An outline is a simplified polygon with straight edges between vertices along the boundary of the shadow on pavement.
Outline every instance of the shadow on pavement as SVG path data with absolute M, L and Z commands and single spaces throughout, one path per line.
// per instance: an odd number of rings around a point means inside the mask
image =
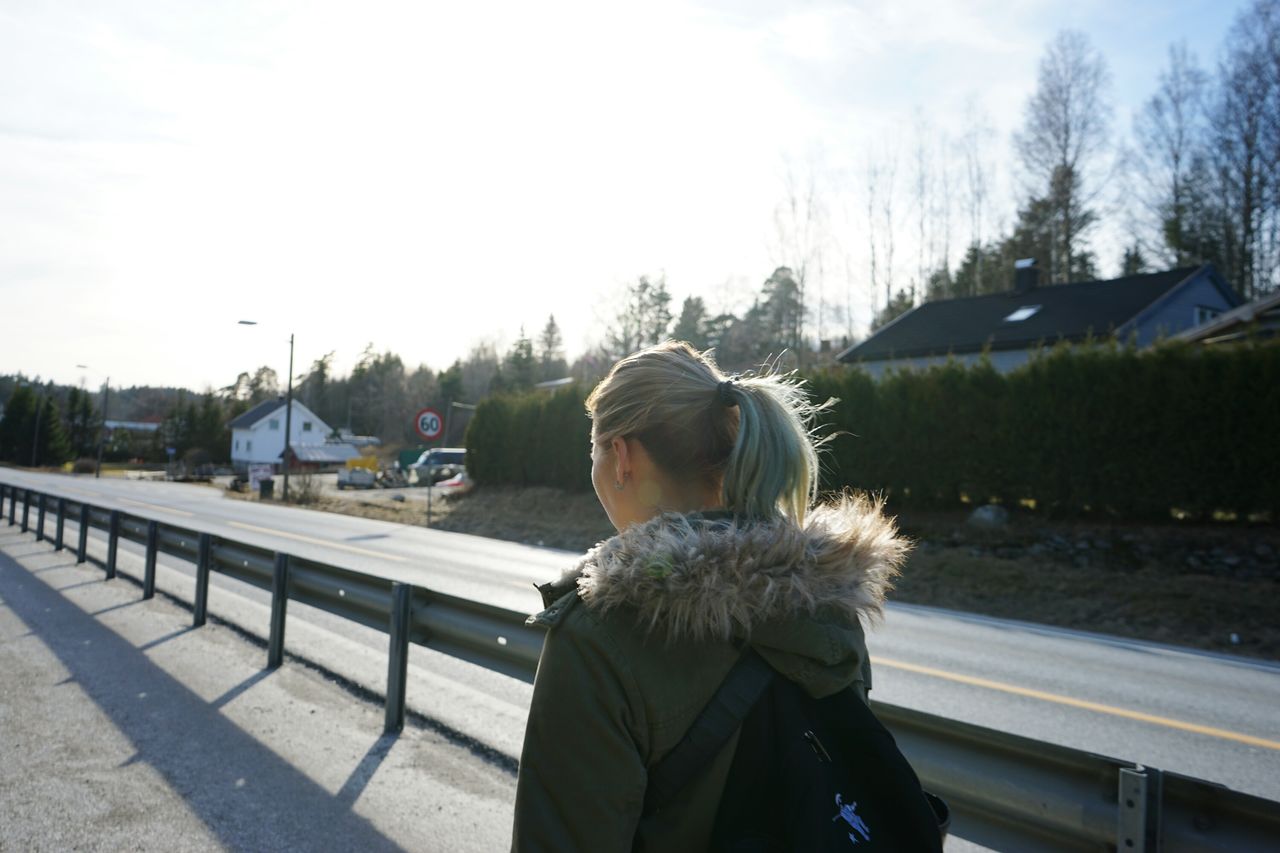
M 140 652 L 146 651 L 195 630 L 192 626 L 188 626 L 163 635 L 136 648 Z
M 220 696 L 209 703 L 212 708 L 221 708 L 232 701 L 255 685 L 264 680 L 275 672 L 275 670 L 264 669 L 255 673 L 237 685 L 229 689 Z
M 331 794 L 222 715 L 211 705 L 151 662 L 143 652 L 103 626 L 45 583 L 30 583 L 30 572 L 0 553 L 0 591 L 10 608 L 54 653 L 83 691 L 112 721 L 138 754 L 133 760 L 145 762 L 161 774 L 171 788 L 222 843 L 232 849 L 314 849 L 401 850 L 368 821 L 348 810 L 353 798 L 346 792 L 378 765 L 370 758 L 384 741 L 378 741 L 337 796 Z
M 83 581 L 56 588 L 59 592 L 64 592 L 69 590 L 87 586 L 101 584 L 105 582 L 105 578 L 95 578 L 95 579 Z
M 371 747 L 334 797 L 349 808 L 356 802 L 398 738 L 400 733 L 384 733 Z

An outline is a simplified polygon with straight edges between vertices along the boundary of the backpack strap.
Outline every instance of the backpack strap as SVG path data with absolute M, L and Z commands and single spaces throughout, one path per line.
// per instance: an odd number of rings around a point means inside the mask
M 695 720 L 680 742 L 649 771 L 642 815 L 648 816 L 660 810 L 718 754 L 760 698 L 776 673 L 758 653 L 749 647 L 731 670 L 714 695 Z

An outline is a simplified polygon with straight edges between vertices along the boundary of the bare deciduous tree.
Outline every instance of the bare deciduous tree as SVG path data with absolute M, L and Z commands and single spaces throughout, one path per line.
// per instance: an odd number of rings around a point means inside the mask
M 1191 260 L 1193 254 L 1186 238 L 1191 231 L 1188 221 L 1193 203 L 1191 184 L 1196 158 L 1203 155 L 1205 128 L 1203 118 L 1206 77 L 1186 45 L 1182 43 L 1170 47 L 1168 67 L 1160 74 L 1157 92 L 1146 102 L 1134 120 L 1135 150 L 1126 158 L 1131 166 L 1126 172 L 1134 185 L 1131 197 L 1138 206 L 1136 236 L 1146 254 L 1158 257 L 1165 263 L 1182 265 Z
M 960 141 L 964 164 L 965 200 L 969 223 L 969 237 L 967 244 L 970 248 L 977 247 L 973 254 L 975 261 L 974 278 L 976 291 L 982 287 L 985 231 L 987 208 L 995 175 L 995 167 L 988 157 L 996 136 L 989 117 L 978 105 L 975 99 L 970 99 L 966 112 L 968 122 Z M 970 292 L 957 295 L 975 295 Z
M 893 300 L 895 233 L 897 225 L 894 202 L 896 189 L 897 157 L 896 147 L 890 143 L 880 152 L 871 152 L 868 158 L 866 172 L 867 231 L 869 254 L 869 285 L 872 295 L 872 309 L 876 307 L 876 295 L 883 288 L 885 306 Z
M 1051 282 L 1069 282 L 1076 255 L 1083 250 L 1084 236 L 1095 217 L 1087 214 L 1100 186 L 1096 173 L 1108 141 L 1110 110 L 1106 95 L 1109 79 L 1105 61 L 1082 32 L 1068 30 L 1060 32 L 1050 43 L 1040 63 L 1037 88 L 1026 105 L 1023 128 L 1014 135 L 1015 148 L 1024 169 L 1032 198 L 1042 198 L 1049 203 L 1052 257 L 1046 260 Z
M 1238 16 L 1227 36 L 1225 56 L 1218 68 L 1216 95 L 1210 111 L 1210 144 L 1224 215 L 1223 260 L 1227 277 L 1247 300 L 1277 285 L 1276 217 L 1280 214 L 1275 200 L 1280 189 L 1280 161 L 1275 114 L 1280 108 L 1280 34 L 1280 5 L 1273 0 L 1258 0 Z
M 819 189 L 819 179 L 823 171 L 819 160 L 811 157 L 802 170 L 798 170 L 793 163 L 787 162 L 783 177 L 784 198 L 775 209 L 774 220 L 777 243 L 775 263 L 789 268 L 798 287 L 799 311 L 795 319 L 797 325 L 788 336 L 798 342 L 804 340 L 804 329 L 815 284 L 821 294 L 822 256 L 826 246 L 828 218 L 824 200 Z M 796 353 L 803 363 L 804 347 L 798 347 Z

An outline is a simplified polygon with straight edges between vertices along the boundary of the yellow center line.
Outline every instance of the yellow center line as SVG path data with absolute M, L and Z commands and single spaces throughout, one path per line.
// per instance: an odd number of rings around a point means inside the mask
M 249 524 L 230 520 L 228 524 L 235 527 L 271 535 L 279 536 L 331 548 L 342 550 L 361 555 L 399 562 L 408 562 L 407 558 L 391 554 L 369 550 L 336 542 Z
M 149 503 L 127 498 L 120 498 L 121 502 L 183 516 L 188 517 L 195 517 L 194 513 L 174 508 Z
M 1047 692 L 976 677 L 957 674 L 938 669 L 872 655 L 872 663 L 956 682 L 1050 702 L 1189 732 L 1280 751 L 1280 742 L 1213 727 L 1187 722 Z

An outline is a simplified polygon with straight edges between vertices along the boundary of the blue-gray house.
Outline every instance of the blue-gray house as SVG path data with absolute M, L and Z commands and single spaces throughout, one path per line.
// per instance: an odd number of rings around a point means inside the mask
M 838 356 L 840 362 L 856 364 L 877 377 L 887 370 L 906 367 L 921 368 L 953 358 L 964 363 L 975 362 L 986 350 L 995 368 L 1005 373 L 1024 363 L 1043 345 L 1113 337 L 1142 347 L 1209 321 L 1241 304 L 1241 300 L 1210 264 L 1115 279 L 1040 287 L 1035 262 L 1019 261 L 1014 290 L 1004 293 L 929 302 L 913 308 Z

